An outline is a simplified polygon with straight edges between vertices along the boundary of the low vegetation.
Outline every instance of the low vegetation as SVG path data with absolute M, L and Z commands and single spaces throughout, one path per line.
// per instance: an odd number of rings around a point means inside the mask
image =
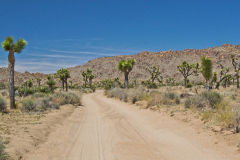
M 28 97 L 21 102 L 21 111 L 24 112 L 42 112 L 51 109 L 59 109 L 59 108 L 61 105 L 70 104 L 77 106 L 81 105 L 81 97 L 80 93 L 78 94 L 77 94 L 73 92 L 57 92 L 51 95 L 45 94 L 41 94 L 37 93 L 30 97 Z
M 4 98 L 0 97 L 0 112 L 4 113 L 5 111 L 6 113 L 6 102 Z
M 200 113 L 202 120 L 207 123 L 213 123 L 220 126 L 225 129 L 234 128 L 235 132 L 239 133 L 240 117 L 240 109 L 239 107 L 240 101 L 237 99 L 240 95 L 238 94 L 231 95 L 231 90 L 224 95 L 220 92 L 218 90 L 214 91 L 206 91 L 204 88 L 200 89 L 196 89 L 196 93 L 190 92 L 194 89 L 186 89 L 178 87 L 162 87 L 162 89 L 153 89 L 149 90 L 144 87 L 137 87 L 139 88 L 129 89 L 114 88 L 105 91 L 106 96 L 119 99 L 122 101 L 132 103 L 136 103 L 139 101 L 143 101 L 147 103 L 141 103 L 146 106 L 143 107 L 146 108 L 158 109 L 166 107 L 173 111 L 177 110 L 184 111 L 188 109 L 196 113 Z
M 5 151 L 5 146 L 2 140 L 2 138 L 0 138 L 0 160 L 7 160 L 8 156 L 6 152 Z

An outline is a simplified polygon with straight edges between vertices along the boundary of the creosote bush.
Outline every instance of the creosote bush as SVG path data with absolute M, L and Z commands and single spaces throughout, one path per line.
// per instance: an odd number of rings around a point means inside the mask
M 44 111 L 48 109 L 59 109 L 59 105 L 52 101 L 51 101 L 49 97 L 46 97 L 38 99 L 36 103 L 37 105 L 37 110 L 40 111 Z
M 193 97 L 188 97 L 185 101 L 185 107 L 188 108 L 192 107 L 203 108 L 210 108 L 214 109 L 216 106 L 217 105 L 221 103 L 223 99 L 223 98 L 219 93 L 215 92 L 206 91 L 198 95 L 196 95 Z
M 27 100 L 23 100 L 22 103 L 22 107 L 21 108 L 22 112 L 33 112 L 37 111 L 37 107 L 36 109 L 37 106 L 36 101 L 33 99 L 25 99 Z
M 6 112 L 6 102 L 1 96 L 0 99 L 0 112 Z
M 151 92 L 148 99 L 148 105 L 149 107 L 152 106 L 169 105 L 167 106 L 172 105 L 180 104 L 180 99 L 178 95 L 176 93 L 172 92 L 163 93 L 156 91 L 153 92 Z
M 77 93 L 69 92 L 65 93 L 63 92 L 59 92 L 52 95 L 54 96 L 51 96 L 51 100 L 56 103 L 60 105 L 70 104 L 78 106 L 81 105 L 81 96 L 76 94 Z

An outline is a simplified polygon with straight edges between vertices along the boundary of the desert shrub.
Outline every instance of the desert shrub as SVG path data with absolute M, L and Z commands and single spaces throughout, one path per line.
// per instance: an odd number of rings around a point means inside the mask
M 239 133 L 240 131 L 240 107 L 234 107 L 233 110 L 232 118 L 235 130 L 236 133 Z
M 51 91 L 51 89 L 49 87 L 45 86 L 40 86 L 42 87 L 38 87 L 38 92 L 45 93 L 50 93 Z
M 40 94 L 38 91 L 36 94 L 35 92 L 32 96 L 32 97 L 36 98 L 40 98 L 45 97 L 49 94 L 43 93 L 40 92 Z
M 188 97 L 185 101 L 185 107 L 188 108 L 192 107 L 203 108 L 208 107 L 213 108 L 217 107 L 215 106 L 219 104 L 222 102 L 223 98 L 219 93 L 215 92 L 206 91 L 198 95 L 196 95 L 193 97 Z
M 40 111 L 44 111 L 48 109 L 59 109 L 59 105 L 54 102 L 51 101 L 49 97 L 43 97 L 45 98 L 38 99 L 36 103 L 37 103 L 37 110 Z
M 186 88 L 192 88 L 194 86 L 190 83 L 187 83 Z
M 172 92 L 169 92 L 164 94 L 164 98 L 162 100 L 162 104 L 168 105 L 179 104 L 180 104 L 180 100 L 178 95 L 176 93 Z
M 50 98 L 54 101 L 54 102 L 60 105 L 70 104 L 75 105 L 81 105 L 81 96 L 76 94 L 77 93 L 70 92 L 66 93 L 60 92 L 56 93 Z
M 0 99 L 0 112 L 6 112 L 6 102 L 1 96 Z
M 22 112 L 33 112 L 37 111 L 36 107 L 37 107 L 36 101 L 32 99 L 25 99 L 27 100 L 23 100 L 22 103 L 22 107 L 21 108 Z
M 35 88 L 21 87 L 20 87 L 16 90 L 18 91 L 18 95 L 22 97 L 23 96 L 27 96 L 35 93 L 36 92 Z
M 0 82 L 0 89 L 6 89 L 7 87 L 5 86 L 7 85 L 2 82 Z
M 176 93 L 172 92 L 163 93 L 156 91 L 154 91 L 149 94 L 149 97 L 147 101 L 148 101 L 148 106 L 153 106 L 158 105 L 156 106 L 165 105 L 173 105 L 180 104 L 180 100 L 178 95 Z
M 201 94 L 200 96 L 208 101 L 209 104 L 211 108 L 214 108 L 216 105 L 221 103 L 223 98 L 219 93 L 215 92 L 212 92 L 206 91 L 202 93 Z
M 0 160 L 7 160 L 8 156 L 6 152 L 5 151 L 5 147 L 3 142 L 1 138 L 0 139 Z
M 85 87 L 81 87 L 80 92 L 83 93 L 91 93 L 95 92 L 95 89 L 97 88 L 91 88 Z
M 67 92 L 65 98 L 66 104 L 78 105 L 81 105 L 81 101 L 80 96 L 79 96 L 76 94 L 72 92 L 68 92 L 68 94 Z
M 172 100 L 178 98 L 178 95 L 177 94 L 172 92 L 169 92 L 164 94 L 165 98 L 171 99 Z
M 114 98 L 112 97 L 117 98 L 125 102 L 130 102 L 134 104 L 135 103 L 138 101 L 142 100 L 143 98 L 146 94 L 146 90 L 142 87 L 137 87 L 139 88 L 131 89 L 127 89 L 115 88 L 108 90 L 105 91 L 105 94 L 107 97 Z
M 148 99 L 147 100 L 149 108 L 150 106 L 154 106 L 157 105 L 158 106 L 163 103 L 162 102 L 163 97 L 161 93 L 157 91 L 153 91 L 155 92 L 151 92 Z
M 158 85 L 156 83 L 149 80 L 145 81 L 142 81 L 142 85 L 144 85 L 146 87 L 150 89 L 150 88 L 154 89 L 158 88 Z

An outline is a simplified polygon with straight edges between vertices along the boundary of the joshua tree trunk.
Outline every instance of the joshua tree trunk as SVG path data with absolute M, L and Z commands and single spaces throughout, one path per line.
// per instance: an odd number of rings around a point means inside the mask
M 14 82 L 14 67 L 15 61 L 14 52 L 10 51 L 9 50 L 8 60 L 8 64 L 9 80 L 9 88 L 10 104 L 10 108 L 12 109 L 16 109 L 15 102 L 15 97 Z
M 38 87 L 42 86 L 41 85 L 41 81 L 38 81 Z
M 125 88 L 128 88 L 128 77 L 129 73 L 127 72 L 125 72 Z
M 184 85 L 186 88 L 187 84 L 187 77 L 184 77 Z
M 87 80 L 86 78 L 84 81 L 84 86 L 86 89 Z
M 216 85 L 216 89 L 219 89 L 220 85 L 220 82 L 217 82 Z
M 239 74 L 236 75 L 237 84 L 237 88 L 240 88 L 239 83 Z
M 65 87 L 64 84 L 65 83 L 64 80 L 62 80 L 62 84 L 63 92 Z
M 90 89 L 92 86 L 92 79 L 89 79 Z
M 68 82 L 69 81 L 65 80 L 66 88 L 65 86 L 66 90 L 67 92 L 68 90 Z

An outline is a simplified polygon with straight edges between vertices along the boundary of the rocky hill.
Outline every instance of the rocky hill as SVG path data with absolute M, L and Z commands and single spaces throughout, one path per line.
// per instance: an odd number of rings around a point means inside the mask
M 20 85 L 22 84 L 28 80 L 33 80 L 33 82 L 36 86 L 37 82 L 36 79 L 39 78 L 43 79 L 43 83 L 46 78 L 46 75 L 42 73 L 35 73 L 25 72 L 23 73 L 19 72 L 15 72 L 15 83 L 16 85 Z M 6 84 L 8 81 L 8 69 L 6 68 L 0 68 L 0 82 Z
M 148 79 L 150 74 L 146 71 L 146 67 L 155 66 L 159 66 L 165 78 L 170 77 L 174 77 L 178 81 L 182 81 L 182 76 L 177 70 L 177 65 L 181 64 L 185 60 L 192 63 L 200 62 L 201 56 L 207 56 L 211 57 L 214 63 L 215 71 L 217 71 L 217 68 L 220 63 L 232 68 L 230 57 L 230 54 L 235 54 L 240 55 L 240 44 L 238 45 L 224 44 L 224 45 L 216 47 L 204 49 L 187 49 L 178 51 L 174 51 L 170 50 L 169 51 L 153 52 L 149 52 L 145 51 L 135 55 L 130 55 L 107 57 L 98 58 L 90 61 L 83 65 L 70 68 L 69 69 L 71 73 L 71 79 L 74 84 L 82 84 L 82 79 L 81 72 L 89 68 L 93 70 L 95 77 L 94 81 L 98 81 L 106 79 L 112 79 L 118 77 L 123 80 L 124 76 L 116 67 L 118 62 L 122 59 L 128 59 L 133 58 L 136 60 L 136 64 L 130 74 L 130 80 L 135 80 L 139 81 Z M 23 83 L 31 78 L 36 85 L 36 78 L 39 77 L 46 80 L 46 75 L 41 73 L 35 73 L 23 72 L 25 73 L 16 72 L 15 80 L 17 85 Z M 0 68 L 0 82 L 7 83 L 8 75 L 7 68 Z M 192 76 L 191 79 L 195 79 Z
M 218 67 L 220 63 L 226 65 L 224 66 L 232 67 L 230 58 L 230 54 L 235 54 L 240 55 L 240 44 L 238 45 L 224 44 L 224 45 L 216 47 L 204 49 L 187 49 L 179 51 L 171 51 L 173 50 L 158 52 L 149 52 L 145 51 L 135 55 L 125 56 L 119 56 L 98 58 L 90 61 L 85 64 L 81 66 L 77 66 L 69 69 L 71 71 L 71 75 L 74 82 L 78 82 L 82 79 L 81 76 L 81 71 L 87 68 L 91 68 L 96 77 L 95 81 L 107 79 L 112 79 L 118 77 L 123 81 L 124 75 L 119 71 L 118 71 L 116 67 L 118 62 L 122 59 L 134 58 L 136 60 L 136 64 L 130 74 L 130 80 L 135 80 L 139 81 L 148 79 L 150 74 L 146 71 L 146 67 L 155 66 L 159 66 L 165 78 L 172 77 L 176 78 L 176 80 L 181 81 L 183 76 L 179 73 L 177 69 L 177 65 L 181 64 L 185 60 L 190 63 L 194 63 L 199 62 L 202 56 L 206 56 L 211 57 L 214 63 L 214 70 L 218 71 L 217 67 Z M 194 79 L 194 77 L 191 78 Z

